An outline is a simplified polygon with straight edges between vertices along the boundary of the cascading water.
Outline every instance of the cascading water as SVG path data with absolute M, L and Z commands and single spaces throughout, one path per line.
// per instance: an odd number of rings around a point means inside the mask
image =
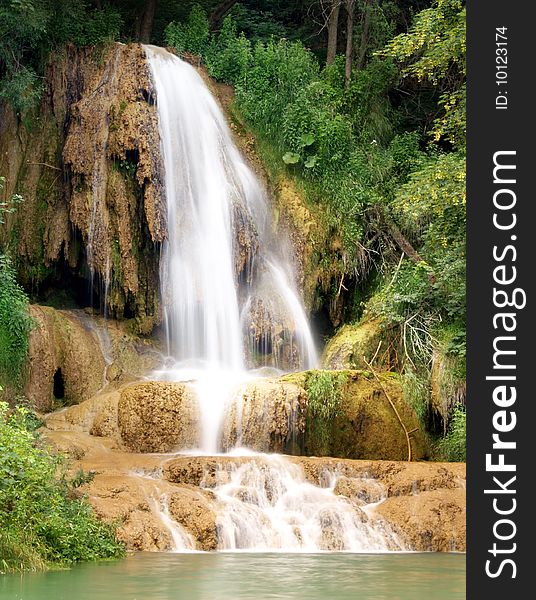
M 202 430 L 199 453 L 216 454 L 220 447 L 219 437 L 226 409 L 245 381 L 259 375 L 246 369 L 260 365 L 291 369 L 314 367 L 318 358 L 304 309 L 293 284 L 292 267 L 283 260 L 282 241 L 272 230 L 264 191 L 236 148 L 220 108 L 195 68 L 160 47 L 145 46 L 156 95 L 167 206 L 167 239 L 163 247 L 161 261 L 162 302 L 169 355 L 174 363 L 156 374 L 160 378 L 188 382 L 197 392 Z M 232 474 L 231 481 L 213 490 L 216 498 L 221 549 L 352 550 L 381 550 L 388 546 L 347 502 L 335 496 L 332 489 L 323 489 L 306 482 L 300 470 L 282 457 L 264 457 L 264 467 L 249 462 Z
M 259 551 L 274 550 L 312 552 L 320 550 L 333 551 L 373 552 L 402 548 L 399 540 L 384 524 L 381 531 L 376 524 L 372 525 L 363 509 L 334 494 L 337 475 L 332 473 L 325 487 L 319 487 L 307 482 L 300 467 L 277 455 L 257 455 L 255 459 L 248 460 L 227 474 L 227 481 L 211 489 L 221 507 L 216 521 L 220 534 L 220 548 L 226 550 L 238 550 L 245 549 Z
M 276 254 L 277 242 L 270 228 L 266 197 L 255 176 L 245 163 L 234 143 L 221 110 L 197 71 L 189 64 L 161 48 L 145 46 L 155 88 L 164 168 L 168 236 L 162 252 L 161 265 L 162 302 L 169 354 L 175 362 L 174 368 L 159 375 L 169 379 L 194 381 L 200 405 L 203 432 L 202 450 L 213 453 L 218 447 L 218 435 L 225 407 L 237 384 L 247 378 L 245 341 L 250 331 L 256 328 L 248 309 L 254 301 L 263 306 L 263 320 L 280 320 L 279 331 L 285 331 L 290 348 L 287 352 L 302 369 L 312 367 L 316 361 L 316 351 L 304 310 L 292 285 L 287 267 Z M 273 366 L 282 366 L 274 359 Z
M 146 50 L 155 86 L 165 175 L 165 190 L 167 202 L 168 238 L 163 250 L 161 276 L 164 311 L 170 353 L 178 361 L 201 361 L 208 368 L 218 367 L 233 370 L 244 370 L 243 328 L 249 325 L 241 320 L 240 296 L 242 283 L 248 296 L 260 288 L 263 279 L 270 279 L 270 294 L 279 297 L 285 315 L 292 324 L 303 367 L 312 366 L 316 360 L 314 345 L 305 314 L 280 261 L 274 254 L 274 240 L 270 239 L 266 197 L 256 178 L 243 160 L 234 143 L 222 112 L 200 76 L 192 66 L 161 48 L 148 46 Z M 241 234 L 249 236 L 247 248 L 241 248 L 237 239 Z

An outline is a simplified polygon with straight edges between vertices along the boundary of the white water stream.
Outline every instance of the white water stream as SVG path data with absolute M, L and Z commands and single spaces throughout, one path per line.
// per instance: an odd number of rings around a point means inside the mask
M 175 364 L 158 375 L 164 379 L 195 381 L 204 430 L 201 449 L 206 452 L 217 452 L 219 430 L 229 397 L 240 383 L 249 377 L 246 360 L 248 333 L 255 325 L 248 311 L 254 297 L 262 307 L 264 320 L 277 321 L 288 339 L 269 340 L 271 347 L 288 343 L 287 354 L 296 355 L 299 368 L 312 368 L 317 360 L 316 350 L 305 312 L 294 285 L 291 266 L 278 255 L 280 241 L 271 229 L 265 192 L 237 149 L 220 108 L 199 74 L 192 66 L 162 48 L 145 46 L 155 88 L 164 168 L 168 236 L 163 248 L 161 262 L 162 299 L 168 351 Z M 280 367 L 277 352 L 273 349 L 272 365 Z M 241 246 L 238 238 L 248 237 L 248 244 Z M 241 259 L 244 264 L 238 273 L 237 262 Z
M 162 306 L 171 365 L 155 374 L 162 379 L 190 382 L 198 397 L 202 429 L 199 453 L 214 454 L 219 451 L 219 437 L 226 406 L 243 383 L 254 376 L 247 368 L 266 365 L 281 368 L 309 368 L 316 366 L 317 356 L 309 324 L 295 285 L 292 267 L 284 257 L 284 241 L 273 232 L 264 190 L 234 144 L 221 109 L 195 68 L 160 47 L 144 46 L 155 88 L 164 169 L 168 236 L 162 250 L 161 265 Z M 282 457 L 273 456 L 260 465 L 254 461 L 245 463 L 232 472 L 230 481 L 215 488 L 220 549 L 289 550 L 311 551 L 328 550 L 377 551 L 387 547 L 384 539 L 349 502 L 335 495 L 332 488 L 321 488 L 306 482 L 301 469 Z M 169 517 L 163 508 L 163 519 Z
M 278 455 L 257 455 L 261 460 L 250 459 L 231 471 L 229 481 L 218 485 L 212 490 L 221 506 L 216 520 L 220 533 L 220 549 L 231 550 L 270 551 L 275 549 L 288 552 L 297 551 L 305 552 L 330 551 L 376 552 L 388 549 L 400 549 L 401 545 L 396 536 L 383 524 L 380 531 L 377 521 L 371 521 L 364 510 L 333 492 L 338 476 L 332 473 L 327 487 L 316 486 L 307 481 L 301 467 Z

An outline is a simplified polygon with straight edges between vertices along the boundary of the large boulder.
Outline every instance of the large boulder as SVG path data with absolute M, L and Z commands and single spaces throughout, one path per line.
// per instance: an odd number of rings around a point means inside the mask
M 211 501 L 211 497 L 210 492 L 188 487 L 182 487 L 170 495 L 169 500 L 169 510 L 171 517 L 189 533 L 196 542 L 197 549 L 205 551 L 216 550 L 218 546 L 218 537 L 216 520 L 217 516 Z
M 106 522 L 118 525 L 117 536 L 125 545 L 127 550 L 148 551 L 165 551 L 172 549 L 172 541 L 169 529 L 161 518 L 157 507 L 160 490 L 150 481 L 145 481 L 141 478 L 124 475 L 97 474 L 84 491 L 88 491 L 91 504 L 97 515 Z
M 427 458 L 429 451 L 427 440 L 417 416 L 414 411 L 405 400 L 399 379 L 394 373 L 386 372 L 378 373 L 379 382 L 370 372 L 353 370 L 345 371 L 308 371 L 285 376 L 280 380 L 295 383 L 303 388 L 308 398 L 305 429 L 300 453 L 304 455 L 327 456 L 360 459 L 391 460 L 406 460 L 408 456 L 408 447 L 405 433 L 386 395 L 394 404 L 407 430 L 411 431 L 410 440 L 413 459 Z M 314 381 L 318 382 L 320 377 L 325 381 L 334 380 L 333 391 L 329 391 L 328 396 L 315 402 L 336 404 L 332 418 L 323 417 L 312 410 L 311 400 L 314 389 Z M 337 395 L 336 403 L 332 398 Z
M 457 551 L 462 552 L 466 550 L 466 530 L 465 489 L 441 489 L 410 495 L 389 497 L 374 509 L 374 514 L 386 520 L 404 541 L 405 545 L 415 551 L 439 551 L 448 552 Z
M 45 412 L 53 409 L 55 404 L 78 403 L 93 397 L 105 384 L 105 363 L 98 339 L 94 332 L 89 329 L 70 311 L 56 310 L 50 307 L 34 305 L 30 307 L 30 313 L 36 325 L 30 334 L 28 360 L 28 378 L 23 392 L 34 404 L 37 410 Z
M 118 406 L 118 426 L 122 442 L 130 450 L 136 452 L 168 452 L 172 450 L 197 447 L 199 440 L 199 418 L 197 401 L 193 392 L 186 384 L 150 381 L 127 386 L 121 390 Z

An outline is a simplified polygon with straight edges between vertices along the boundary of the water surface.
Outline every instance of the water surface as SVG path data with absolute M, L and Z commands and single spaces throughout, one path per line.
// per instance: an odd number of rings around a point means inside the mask
M 269 600 L 273 599 L 326 600 L 465 600 L 465 555 L 433 553 L 354 554 L 336 553 L 314 554 L 248 553 L 202 553 L 182 554 L 160 553 L 139 553 L 117 562 L 79 565 L 71 570 L 32 574 L 0 576 L 0 600 Z

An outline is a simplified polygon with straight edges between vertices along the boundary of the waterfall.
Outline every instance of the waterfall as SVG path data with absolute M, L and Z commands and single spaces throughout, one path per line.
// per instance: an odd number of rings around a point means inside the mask
M 222 428 L 226 415 L 234 400 L 237 445 L 244 439 L 241 403 L 245 383 L 259 375 L 255 367 L 274 367 L 279 370 L 307 369 L 317 365 L 316 350 L 304 308 L 296 288 L 292 266 L 284 256 L 291 255 L 281 234 L 274 231 L 264 188 L 243 159 L 232 138 L 223 113 L 198 72 L 192 66 L 162 48 L 145 46 L 156 97 L 167 209 L 167 238 L 162 248 L 160 280 L 162 305 L 168 350 L 172 364 L 155 374 L 159 378 L 184 381 L 195 391 L 198 400 L 202 434 L 197 454 L 217 454 L 222 446 Z M 212 489 L 220 550 L 279 550 L 312 552 L 321 550 L 382 551 L 390 547 L 385 535 L 371 526 L 365 511 L 334 493 L 334 485 L 323 488 L 307 482 L 301 469 L 283 456 L 249 454 L 256 457 L 232 469 L 225 480 Z M 256 419 L 272 419 L 261 410 Z M 169 524 L 169 514 L 163 509 L 161 516 Z M 177 548 L 185 542 L 175 540 Z
M 165 190 L 167 205 L 168 238 L 163 248 L 161 272 L 162 298 L 170 354 L 178 361 L 186 361 L 233 370 L 245 370 L 244 331 L 252 325 L 241 317 L 241 310 L 247 302 L 241 301 L 241 295 L 249 298 L 267 286 L 261 301 L 279 300 L 281 318 L 291 325 L 300 358 L 300 367 L 308 368 L 316 362 L 316 352 L 304 309 L 291 282 L 288 267 L 276 253 L 281 241 L 271 232 L 266 195 L 254 174 L 244 161 L 233 141 L 222 111 L 197 71 L 189 64 L 161 48 L 147 46 L 146 50 L 155 88 L 165 176 Z
M 164 173 L 164 184 L 167 208 L 167 238 L 163 246 L 161 260 L 161 295 L 168 350 L 175 366 L 157 375 L 162 378 L 193 381 L 199 400 L 203 433 L 202 450 L 214 453 L 218 448 L 217 439 L 225 408 L 238 384 L 248 377 L 247 368 L 271 366 L 281 369 L 310 368 L 316 364 L 317 357 L 313 339 L 304 309 L 293 282 L 292 265 L 283 259 L 283 240 L 273 230 L 265 191 L 242 157 L 233 140 L 222 111 L 198 72 L 189 64 L 163 49 L 153 46 L 144 46 L 155 88 Z

